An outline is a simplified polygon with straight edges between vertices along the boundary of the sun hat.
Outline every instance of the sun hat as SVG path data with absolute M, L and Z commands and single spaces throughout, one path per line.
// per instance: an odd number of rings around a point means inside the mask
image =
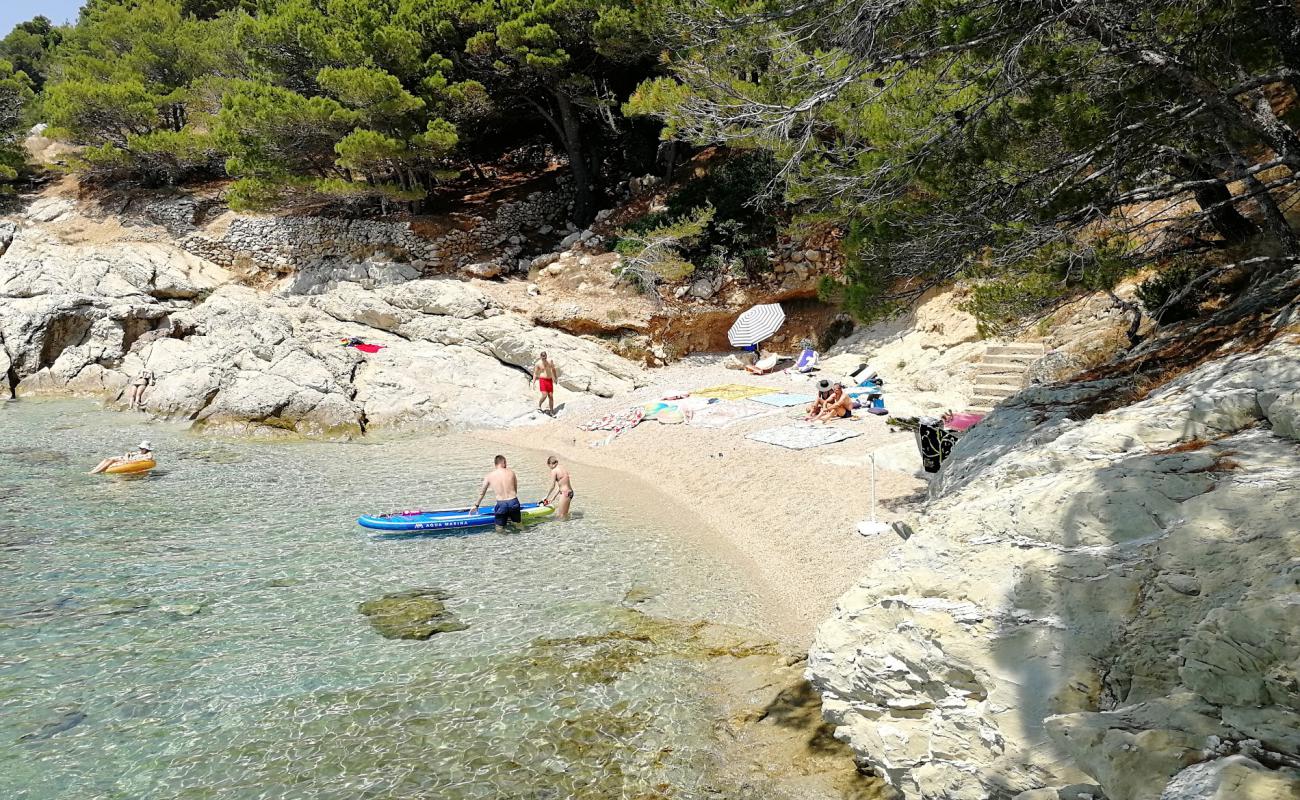
M 819 393 L 827 392 L 831 390 L 831 381 L 827 379 L 822 379 L 818 381 L 817 388 Z
M 151 444 L 149 440 L 145 439 L 138 444 L 137 449 L 152 452 L 152 448 Z

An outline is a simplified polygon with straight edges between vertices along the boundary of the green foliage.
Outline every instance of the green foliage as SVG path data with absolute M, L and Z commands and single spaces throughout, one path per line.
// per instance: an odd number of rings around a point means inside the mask
M 30 80 L 24 72 L 15 70 L 12 64 L 0 59 L 0 192 L 7 192 L 7 184 L 17 179 L 23 171 L 25 160 L 20 137 L 26 121 L 27 109 L 34 96 Z
M 766 246 L 775 241 L 780 212 L 779 198 L 772 196 L 771 189 L 776 176 L 776 163 L 769 152 L 757 151 L 737 153 L 711 168 L 702 176 L 693 178 L 667 198 L 668 214 L 680 216 L 705 205 L 712 207 L 715 213 L 704 235 L 699 238 L 690 255 L 698 260 L 710 259 L 718 266 L 735 263 L 748 272 L 756 272 L 771 268 Z
M 992 269 L 972 267 L 967 274 L 977 281 L 962 308 L 976 318 L 978 330 L 983 337 L 994 336 L 1025 318 L 1039 315 L 1081 290 L 1098 291 L 1109 290 L 1132 270 L 1125 243 L 1116 241 L 1102 241 L 1089 248 L 1058 243 L 1043 248 L 1014 265 L 1000 265 Z
M 0 60 L 6 60 L 12 64 L 14 71 L 25 73 L 32 83 L 32 89 L 39 91 L 44 85 L 52 53 L 64 36 L 62 30 L 54 27 L 49 19 L 43 16 L 37 16 L 31 20 L 19 24 L 0 41 Z
M 778 163 L 784 199 L 799 214 L 855 230 L 845 243 L 845 279 L 824 281 L 820 291 L 863 319 L 887 313 L 963 273 L 982 276 L 976 304 L 989 327 L 1054 302 L 1064 293 L 1101 287 L 1172 248 L 1233 246 L 1260 231 L 1273 240 L 1267 250 L 1300 258 L 1300 239 L 1270 206 L 1288 196 L 1300 173 L 1300 114 L 1275 98 L 1300 90 L 1300 50 L 1290 33 L 1300 27 L 1300 8 L 1288 3 L 1117 0 L 1105 3 L 975 3 L 928 0 L 863 0 L 846 4 L 681 4 L 664 61 L 672 75 L 643 82 L 623 110 L 664 120 L 664 135 L 701 144 L 766 150 Z M 1291 175 L 1275 181 L 1276 197 L 1226 188 L 1254 179 L 1247 171 L 1260 160 L 1274 161 Z M 1066 249 L 1088 251 L 1088 242 L 1114 235 L 1154 245 L 1057 260 Z M 1140 208 L 1174 199 L 1195 202 L 1194 216 L 1169 231 L 1170 215 Z
M 705 234 L 716 213 L 712 206 L 703 206 L 678 217 L 665 217 L 652 224 L 644 223 L 636 228 L 630 227 L 619 230 L 615 249 L 624 259 L 614 272 L 625 280 L 658 298 L 657 286 L 662 280 L 675 281 L 694 273 L 695 266 L 683 256 L 683 252 Z
M 1188 260 L 1181 260 L 1138 283 L 1137 296 L 1150 315 L 1158 315 L 1157 321 L 1161 323 L 1172 323 L 1195 317 L 1199 312 L 1202 305 L 1213 297 L 1215 291 L 1209 282 L 1203 282 L 1189 289 L 1190 285 L 1205 272 L 1205 268 L 1202 264 Z
M 89 0 L 77 25 L 60 31 L 39 18 L 10 33 L 0 47 L 51 76 L 44 107 L 53 134 L 87 149 L 75 165 L 86 177 L 145 182 L 174 181 L 222 167 L 237 180 L 234 202 L 262 208 L 313 193 L 362 200 L 416 202 L 467 159 L 481 161 L 549 135 L 569 156 L 586 210 L 605 170 L 621 160 L 623 127 L 614 115 L 619 103 L 653 64 L 647 12 L 632 0 L 554 0 L 524 4 L 471 0 Z M 604 159 L 593 156 L 593 143 L 613 139 Z

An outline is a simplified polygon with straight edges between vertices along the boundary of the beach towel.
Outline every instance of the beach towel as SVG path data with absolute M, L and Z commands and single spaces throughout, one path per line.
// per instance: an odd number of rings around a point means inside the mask
M 955 431 L 964 432 L 984 418 L 985 414 L 977 412 L 957 412 L 946 416 L 944 420 L 944 427 Z
M 771 393 L 769 388 L 737 384 L 725 384 L 691 392 L 696 397 L 716 398 L 722 400 L 740 400 Z
M 783 408 L 801 405 L 809 405 L 816 399 L 811 395 L 794 394 L 784 393 L 773 393 L 750 398 L 755 402 L 770 406 Z
M 692 412 L 703 408 L 712 404 L 716 404 L 722 402 L 716 398 L 707 398 L 691 396 L 673 402 L 678 409 L 684 412 Z
M 603 440 L 591 443 L 593 447 L 604 445 L 611 442 L 624 432 L 640 423 L 645 417 L 645 412 L 642 407 L 638 406 L 623 411 L 607 414 L 598 419 L 580 426 L 580 430 L 595 431 L 605 430 L 610 431 L 609 435 Z
M 384 348 L 386 346 L 366 343 L 362 340 L 356 337 L 352 337 L 348 339 L 340 339 L 344 347 L 352 347 L 362 352 L 373 354 Z
M 746 438 L 757 441 L 796 450 L 822 446 L 860 436 L 862 432 L 826 425 L 817 425 L 803 424 L 781 426 L 762 430 L 748 434 Z
M 719 402 L 691 412 L 687 423 L 695 427 L 719 429 L 728 427 L 739 422 L 775 413 L 773 409 L 761 407 L 750 403 L 736 402 Z

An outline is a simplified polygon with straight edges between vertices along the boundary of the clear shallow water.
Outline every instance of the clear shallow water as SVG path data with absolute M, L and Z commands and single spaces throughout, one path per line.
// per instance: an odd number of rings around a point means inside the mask
M 628 589 L 646 586 L 663 593 L 640 608 L 652 614 L 731 622 L 742 591 L 725 571 L 610 503 L 585 496 L 576 474 L 582 520 L 538 525 L 519 535 L 482 534 L 403 541 L 371 541 L 353 522 L 358 513 L 470 502 L 492 453 L 487 446 L 456 439 L 413 439 L 370 444 L 265 444 L 218 441 L 74 401 L 27 401 L 0 405 L 0 750 L 0 798 L 610 798 L 715 796 L 698 787 L 711 751 L 708 694 L 695 661 L 683 656 L 671 626 L 646 635 L 644 620 L 618 606 Z M 471 628 L 419 642 L 385 640 L 372 630 L 356 604 L 392 592 L 429 585 L 452 592 L 448 607 Z M 160 469 L 141 479 L 83 475 L 103 455 L 122 452 L 147 435 L 159 452 Z M 529 499 L 543 490 L 544 467 L 535 456 L 509 453 Z

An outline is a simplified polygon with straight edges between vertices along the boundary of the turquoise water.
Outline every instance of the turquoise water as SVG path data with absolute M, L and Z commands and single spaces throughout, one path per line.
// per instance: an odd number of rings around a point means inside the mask
M 25 401 L 0 406 L 0 786 L 0 798 L 516 798 L 713 796 L 700 787 L 713 748 L 707 691 L 697 664 L 656 639 L 625 634 L 644 621 L 619 603 L 633 586 L 661 593 L 639 608 L 651 614 L 726 621 L 742 593 L 724 569 L 608 501 L 583 495 L 581 470 L 575 476 L 583 518 L 531 527 L 524 532 L 375 542 L 353 524 L 359 512 L 469 503 L 493 452 L 469 440 L 425 438 L 363 444 L 265 444 L 212 440 L 77 401 Z M 357 611 L 357 603 L 398 590 L 432 586 L 450 591 L 449 609 L 470 628 L 421 642 L 384 640 Z M 161 466 L 147 477 L 85 476 L 100 455 L 122 452 L 144 436 L 154 441 Z M 507 453 L 520 471 L 526 500 L 540 492 L 545 471 L 536 455 Z

